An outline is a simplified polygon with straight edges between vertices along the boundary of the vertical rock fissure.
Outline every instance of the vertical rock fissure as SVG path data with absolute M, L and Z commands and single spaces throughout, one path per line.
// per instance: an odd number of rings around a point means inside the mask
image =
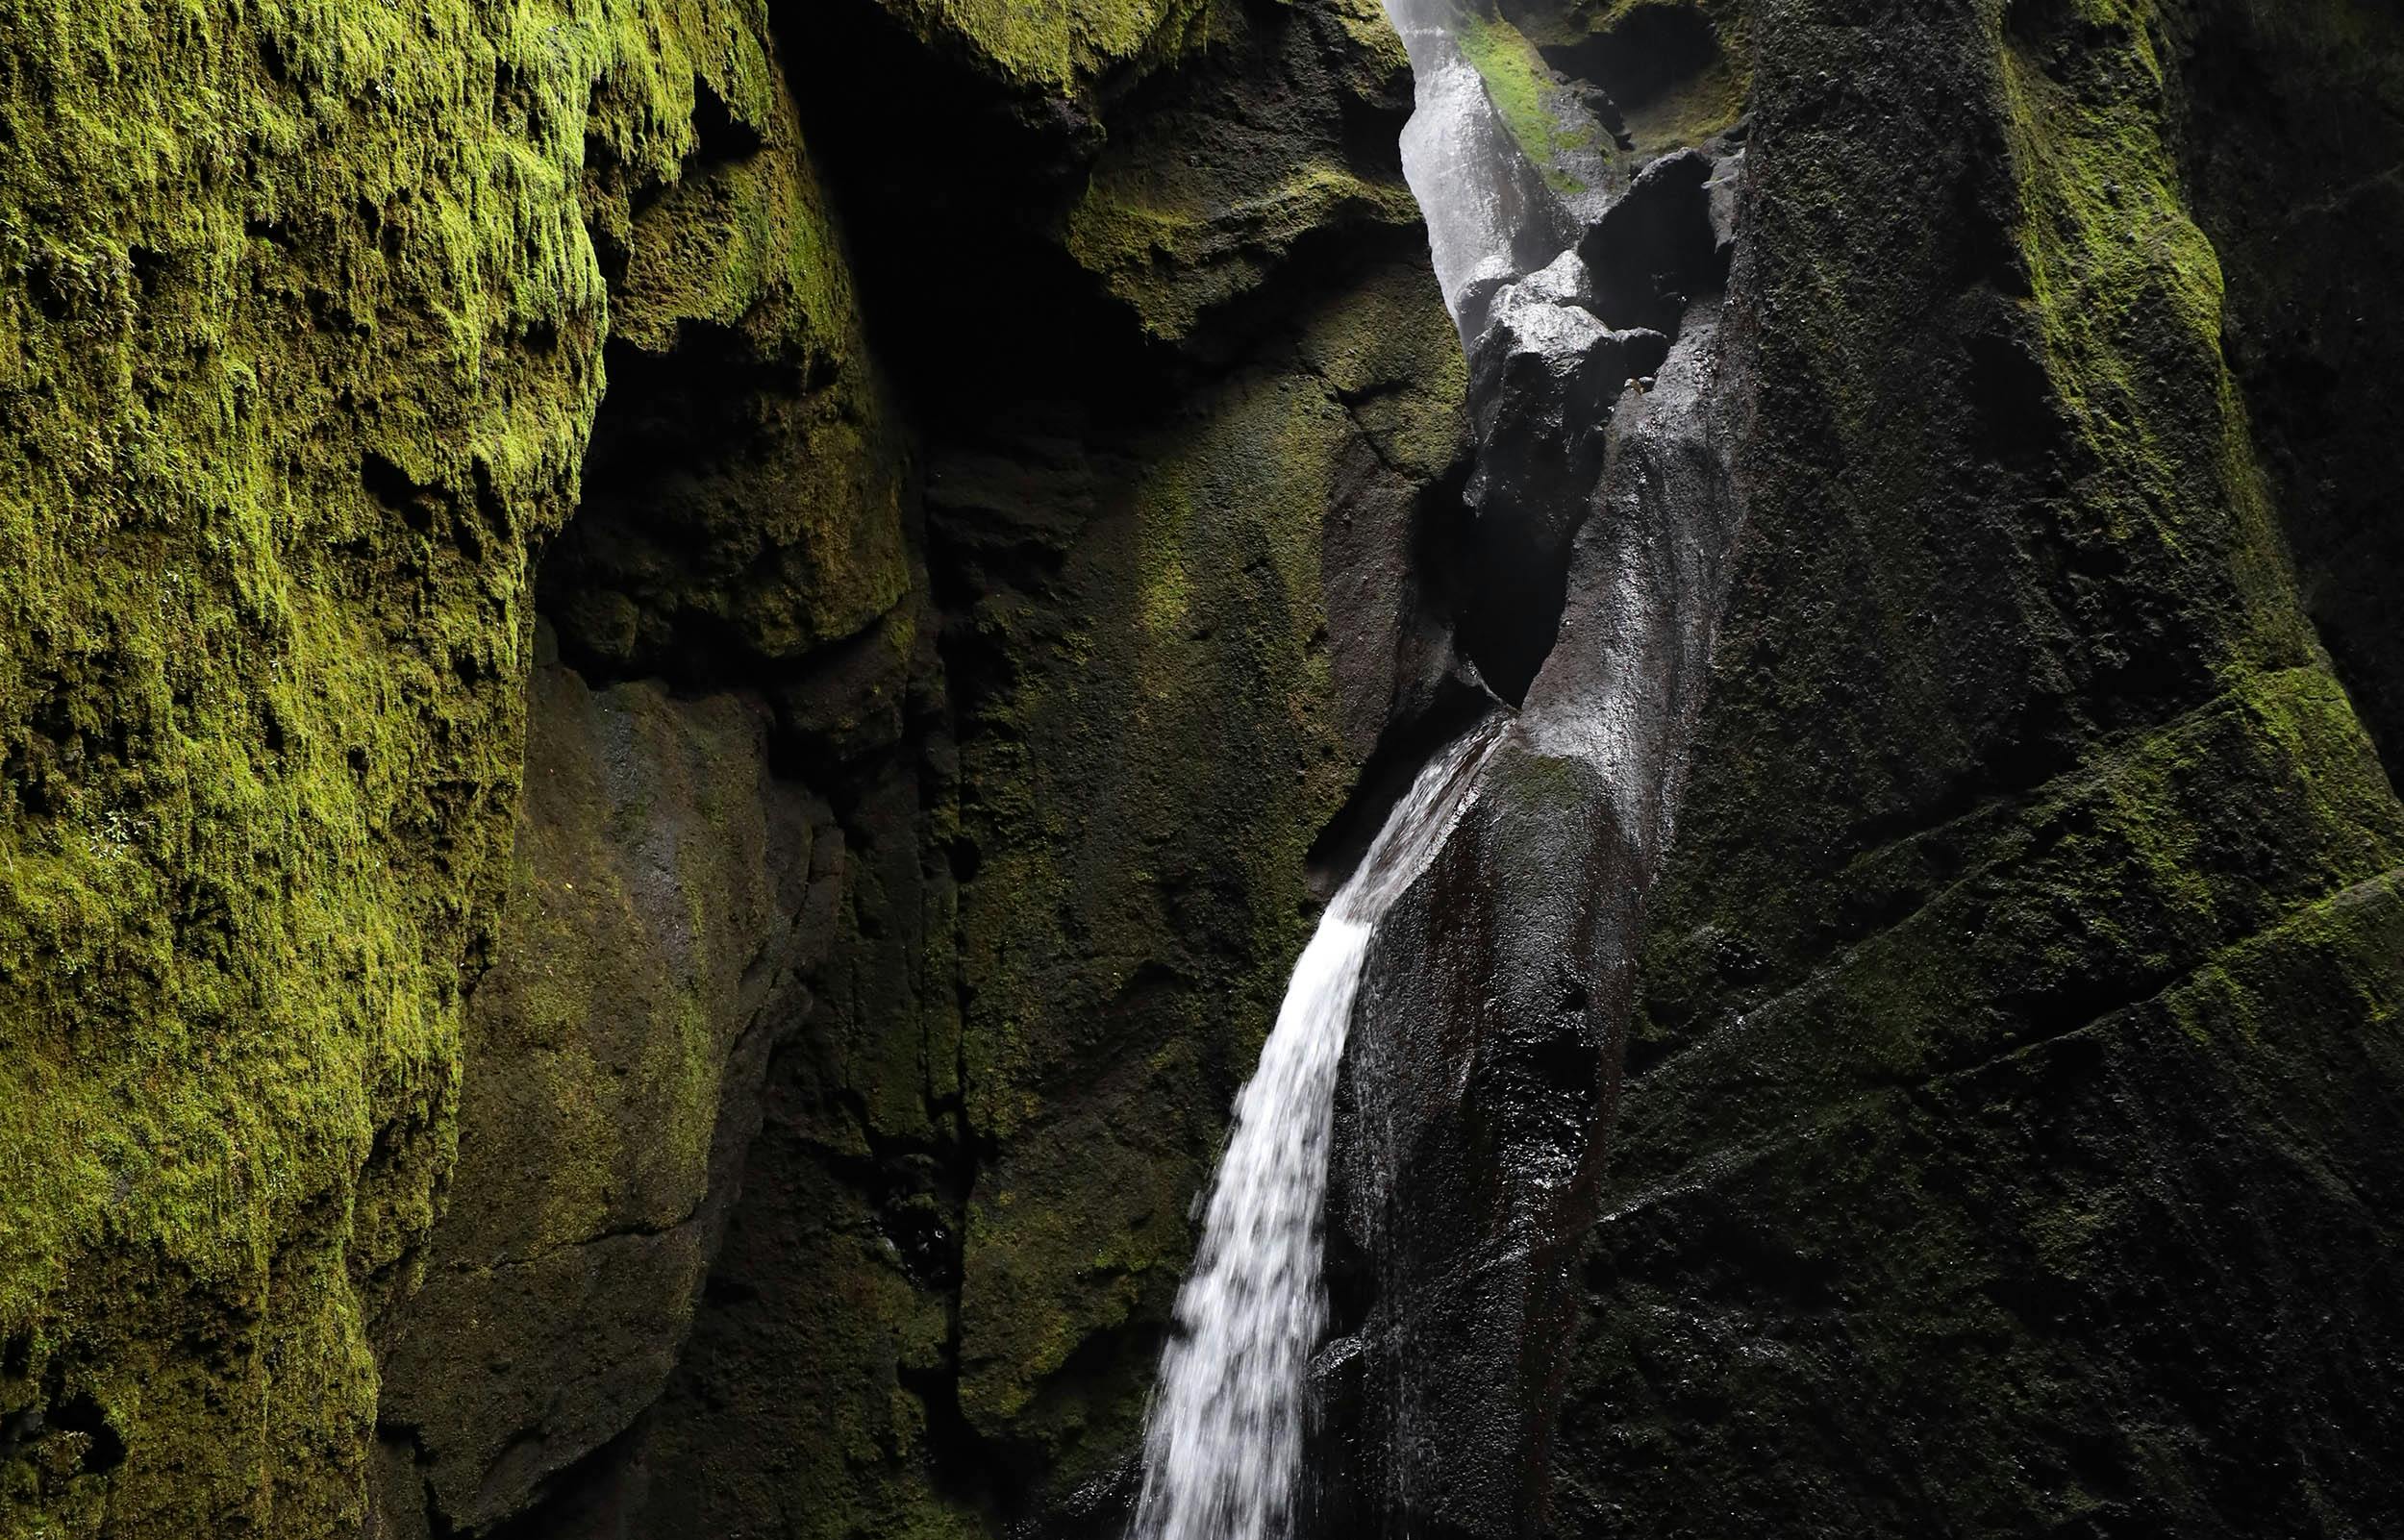
M 1517 1533 L 1541 1504 L 1545 1342 L 1563 1242 L 1590 1197 L 1616 1072 L 1641 895 L 1666 840 L 1680 759 L 1700 694 L 1735 518 L 1720 419 L 1718 315 L 1730 257 L 1739 135 L 1581 180 L 1533 161 L 1460 33 L 1480 23 L 1449 0 L 1387 0 L 1415 67 L 1416 110 L 1402 137 L 1403 168 L 1426 217 L 1433 265 L 1467 355 L 1478 460 L 1465 496 L 1472 522 L 1460 642 L 1490 685 L 1521 710 L 1457 740 L 1423 767 L 1304 951 L 1257 1072 L 1240 1095 L 1148 1422 L 1135 1540 L 1282 1540 L 1302 1528 L 1315 1494 L 1335 1531 Z M 1321 1273 L 1331 1247 L 1374 1271 L 1365 1318 L 1332 1322 Z M 1530 825 L 1550 869 L 1523 869 Z M 1414 1340 L 1432 1318 L 1445 1319 L 1440 1344 Z M 1469 1410 L 1421 1416 L 1430 1396 Z M 1428 1190 L 1413 1170 L 1440 1151 Z M 1331 1154 L 1345 1193 L 1330 1205 Z M 1419 1471 L 1452 1467 L 1422 1491 Z

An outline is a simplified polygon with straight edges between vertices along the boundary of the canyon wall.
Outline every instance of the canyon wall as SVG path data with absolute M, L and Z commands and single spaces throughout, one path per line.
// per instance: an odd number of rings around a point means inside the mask
M 1401 168 L 1409 62 L 1374 0 L 880 0 L 0 7 L 0 1536 L 1115 1535 L 1197 1191 L 1315 909 L 1430 746 L 1504 697 L 1557 724 L 1632 673 L 1615 575 L 1668 561 L 1660 487 L 1697 473 L 1729 542 L 1701 652 L 1648 722 L 1676 752 L 1642 897 L 1583 877 L 1635 829 L 1575 760 L 1533 739 L 1380 942 L 1394 979 L 1339 1111 L 1358 1121 L 1366 1068 L 1414 1137 L 1381 1221 L 1353 1135 L 1330 1244 L 1346 1329 L 1461 1323 L 1408 1418 L 1335 1365 L 1328 1533 L 2382 1534 L 2404 1524 L 2396 1169 L 2404 1157 L 2404 819 L 2389 771 L 2404 721 L 2393 519 L 2404 28 L 2362 0 L 1505 0 L 1469 29 L 1471 62 L 1537 175 L 1603 228 L 1641 166 L 1698 146 L 1718 170 L 1663 194 L 1706 257 L 1594 238 L 1590 258 L 1690 345 L 1602 401 L 1601 496 L 1534 548 L 1500 541 L 1471 473 L 1472 385 Z

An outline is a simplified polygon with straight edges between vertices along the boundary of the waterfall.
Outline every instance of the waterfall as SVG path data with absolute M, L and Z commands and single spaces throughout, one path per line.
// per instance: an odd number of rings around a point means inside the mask
M 1401 137 L 1404 174 L 1428 226 L 1432 262 L 1444 299 L 1466 345 L 1474 343 L 1484 322 L 1486 305 L 1496 290 L 1547 262 L 1574 239 L 1575 227 L 1512 141 L 1490 100 L 1483 78 L 1463 54 L 1451 26 L 1455 0 L 1387 0 L 1388 15 L 1406 43 L 1414 70 L 1415 111 Z
M 1700 690 L 1731 523 L 1705 398 L 1727 236 L 1715 211 L 1738 151 L 1661 156 L 1644 167 L 1534 165 L 1464 43 L 1468 30 L 1494 25 L 1452 0 L 1386 0 L 1415 70 L 1415 113 L 1402 134 L 1402 167 L 1427 221 L 1434 270 L 1468 359 L 1479 463 L 1464 498 L 1478 530 L 1466 581 L 1526 631 L 1490 630 L 1490 648 L 1473 659 L 1491 683 L 1515 674 L 1527 698 L 1521 716 L 1457 740 L 1422 770 L 1334 902 L 1300 959 L 1256 1073 L 1240 1094 L 1150 1412 L 1132 1540 L 1291 1540 L 1302 1498 L 1310 1366 L 1329 1325 L 1320 1277 L 1336 1087 L 1374 931 L 1452 832 L 1490 755 L 1551 758 L 1567 791 L 1547 833 L 1582 883 L 1533 890 L 1521 930 L 1546 959 L 1533 1002 L 1504 969 L 1515 1029 L 1536 1029 L 1536 1058 L 1591 1052 L 1597 1085 L 1540 1125 L 1574 1137 L 1576 1148 L 1539 1152 L 1527 1173 L 1574 1173 L 1532 1199 L 1505 1180 L 1494 1221 L 1592 1184 L 1585 1132 L 1601 1102 L 1605 1038 L 1585 1014 L 1631 956 L 1638 895 L 1666 829 L 1684 724 Z M 1486 1361 L 1449 1364 L 1450 1382 L 1425 1393 L 1501 1412 L 1466 1441 L 1519 1424 L 1513 1342 L 1479 1339 Z M 1590 111 L 1565 90 L 1540 111 L 1590 115 L 1562 145 L 1596 140 Z M 1615 424 L 1629 476 L 1615 493 L 1605 472 Z M 1611 511 L 1582 559 L 1572 547 L 1591 512 Z M 1567 1007 L 1558 979 L 1572 958 L 1586 976 Z M 1563 657 L 1547 617 L 1579 636 Z M 1426 1095 L 1429 1107 L 1450 1107 L 1459 1088 Z M 1487 1493 L 1490 1522 L 1509 1503 Z M 1618 815 L 1592 825 L 1590 807 Z
M 1177 1332 L 1165 1349 L 1146 1436 L 1144 1477 L 1133 1532 L 1137 1540 L 1281 1540 L 1291 1532 L 1300 1484 L 1308 1363 L 1324 1327 L 1320 1227 L 1337 1072 L 1372 932 L 1380 917 L 1421 873 L 1465 807 L 1496 733 L 1491 724 L 1458 739 L 1427 764 L 1389 816 L 1353 876 L 1336 895 L 1299 960 L 1257 1070 L 1241 1092 L 1208 1207 L 1200 1250 L 1176 1304 Z

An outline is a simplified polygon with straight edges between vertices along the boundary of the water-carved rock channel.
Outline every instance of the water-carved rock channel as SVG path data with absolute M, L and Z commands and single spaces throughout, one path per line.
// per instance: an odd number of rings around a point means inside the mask
M 1322 917 L 1235 1114 L 1150 1412 L 1134 1540 L 1283 1540 L 1301 1531 L 1409 1534 L 1522 1531 L 1539 1499 L 1565 1246 L 1592 1193 L 1599 1130 L 1612 1104 L 1643 894 L 1668 837 L 1687 734 L 1699 702 L 1736 516 L 1715 393 L 1740 143 L 1683 149 L 1628 170 L 1568 147 L 1538 165 L 1469 54 L 1480 18 L 1446 0 L 1388 0 L 1414 64 L 1417 106 L 1403 136 L 1403 167 L 1426 218 L 1436 273 L 1467 354 L 1477 449 L 1463 642 L 1501 715 L 1452 740 L 1423 767 Z M 1607 95 L 1542 101 L 1565 146 L 1598 144 Z M 1352 1256 L 1352 1311 L 1330 1328 L 1320 1254 L 1333 1242 Z M 1329 1161 L 1341 1165 L 1338 1234 L 1328 1233 Z M 1508 788 L 1492 806 L 1478 797 L 1486 779 Z

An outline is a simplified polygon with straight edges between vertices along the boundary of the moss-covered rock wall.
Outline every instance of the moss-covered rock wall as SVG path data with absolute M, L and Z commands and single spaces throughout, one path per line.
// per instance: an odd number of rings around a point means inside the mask
M 537 551 L 570 514 L 605 383 L 605 337 L 640 356 L 687 323 L 754 331 L 779 364 L 818 377 L 785 467 L 860 495 L 795 497 L 770 528 L 761 625 L 810 639 L 856 631 L 908 588 L 897 502 L 855 351 L 858 320 L 757 7 L 594 5 L 534 8 L 18 8 L 0 18 L 0 245 L 6 458 L 0 941 L 0 1532 L 353 1534 L 363 1520 L 382 1346 L 415 1280 L 455 1155 L 464 996 L 495 954 L 522 763 Z
M 450 1158 L 463 980 L 489 943 L 519 767 L 531 545 L 565 514 L 595 400 L 605 298 L 575 200 L 590 85 L 636 51 L 623 15 L 303 7 L 148 9 L 104 5 L 11 9 L 0 138 L 6 481 L 0 936 L 0 1413 L 8 1422 L 0 1504 L 10 1533 L 334 1533 L 358 1523 L 379 1316 L 406 1289 Z
M 1197 1190 L 1319 897 L 1427 741 L 1484 703 L 1454 629 L 1503 626 L 1465 586 L 1464 371 L 1398 170 L 1408 69 L 1374 2 L 550 0 L 528 7 L 0 5 L 0 1537 L 1114 1533 Z M 2377 1535 L 2399 1526 L 2396 1228 L 2404 818 L 2391 782 L 2400 694 L 2383 485 L 2397 438 L 2376 254 L 2394 248 L 2396 28 L 2362 3 L 2230 0 L 1503 0 L 1468 29 L 1498 111 L 1570 202 L 1600 207 L 1654 153 L 1708 140 L 1743 167 L 1719 392 L 1746 530 L 1640 970 L 1616 1121 L 1583 1104 L 1610 1174 L 1549 1207 L 1529 1268 L 1568 1254 L 1577 1327 L 1516 1343 L 1551 1463 L 1490 1473 L 1485 1530 Z M 1543 833 L 1589 789 L 1500 784 L 1492 828 Z M 1599 1028 L 1553 1043 L 1565 1084 L 1609 1083 L 1619 1043 Z
M 2299 487 L 2289 403 L 2245 392 L 2226 342 L 2278 324 L 2252 305 L 2280 232 L 2195 222 L 2233 189 L 2194 184 L 2195 132 L 2219 144 L 2319 111 L 2296 96 L 2208 98 L 2228 122 L 2200 122 L 2201 80 L 2234 66 L 2289 79 L 2339 25 L 2369 49 L 2382 34 L 2345 6 L 2273 22 L 2259 9 L 2079 2 L 1880 8 L 1784 0 L 1753 6 L 1752 154 L 1736 285 L 1761 348 L 1743 480 L 1749 522 L 1673 861 L 1657 896 L 1610 1178 L 1577 1277 L 1588 1302 L 1563 1428 L 1552 1525 L 1559 1533 L 2373 1534 L 2393 1527 L 2403 1496 L 2372 1451 L 2394 1443 L 2404 1405 L 2373 1364 L 2397 1341 L 2394 1182 L 2404 1092 L 2395 1025 L 2399 804 L 2354 699 L 2310 621 L 2364 613 L 2312 599 L 2326 513 L 2354 494 Z

